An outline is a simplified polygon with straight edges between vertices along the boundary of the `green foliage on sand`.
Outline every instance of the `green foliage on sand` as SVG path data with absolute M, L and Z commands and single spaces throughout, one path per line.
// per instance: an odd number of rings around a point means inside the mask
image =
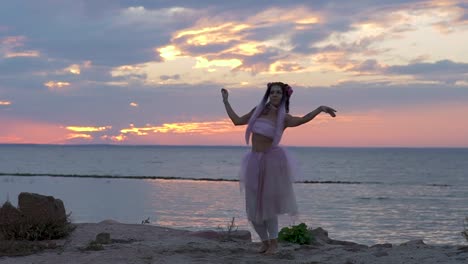
M 294 225 L 290 227 L 285 227 L 280 230 L 278 237 L 279 241 L 284 241 L 298 244 L 302 245 L 305 244 L 310 244 L 314 239 L 307 227 L 306 223 L 302 223 L 298 225 Z

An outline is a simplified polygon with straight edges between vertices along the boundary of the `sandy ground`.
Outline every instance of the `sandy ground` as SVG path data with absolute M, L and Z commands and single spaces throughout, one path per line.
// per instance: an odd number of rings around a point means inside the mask
M 438 263 L 468 263 L 468 246 L 446 246 L 426 245 L 421 241 L 413 241 L 399 245 L 381 244 L 370 247 L 350 242 L 325 239 L 318 239 L 314 245 L 306 245 L 302 246 L 281 242 L 276 255 L 264 255 L 256 252 L 261 245 L 239 238 L 230 239 L 213 232 L 193 232 L 140 224 L 123 224 L 107 221 L 96 224 L 77 224 L 77 227 L 67 239 L 54 241 L 58 247 L 27 256 L 13 257 L 0 257 L 0 264 L 43 263 L 77 263 L 81 264 L 88 263 L 188 263 L 335 263 L 344 264 L 371 263 L 388 264 L 403 263 L 408 264 L 415 263 L 419 264 Z M 111 243 L 103 245 L 103 249 L 97 251 L 85 249 L 91 240 L 95 240 L 97 234 L 103 232 L 110 233 Z

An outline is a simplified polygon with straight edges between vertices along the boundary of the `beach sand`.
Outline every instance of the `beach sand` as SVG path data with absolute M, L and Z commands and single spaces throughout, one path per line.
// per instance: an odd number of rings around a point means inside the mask
M 341 264 L 362 263 L 403 263 L 408 264 L 415 263 L 419 264 L 438 263 L 468 263 L 468 246 L 457 246 L 427 245 L 420 241 L 412 241 L 398 245 L 382 244 L 371 246 L 361 245 L 350 242 L 333 240 L 325 236 L 318 237 L 313 245 L 299 245 L 287 243 L 280 243 L 277 253 L 273 255 L 264 255 L 256 252 L 261 244 L 250 241 L 248 231 L 236 231 L 230 239 L 218 232 L 201 231 L 194 232 L 144 224 L 123 224 L 109 220 L 99 223 L 90 223 L 76 224 L 76 228 L 67 239 L 53 241 L 58 247 L 27 256 L 11 257 L 0 257 L 0 264 L 43 263 L 75 263 L 79 264 L 90 263 L 197 263 L 337 263 Z M 103 245 L 103 249 L 95 251 L 86 248 L 92 240 L 96 240 L 96 235 L 103 232 L 110 234 L 111 243 Z

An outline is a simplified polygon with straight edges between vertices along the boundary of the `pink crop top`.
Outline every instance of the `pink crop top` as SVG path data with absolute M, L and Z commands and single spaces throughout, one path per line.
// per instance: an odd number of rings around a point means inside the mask
M 268 119 L 262 118 L 257 118 L 254 123 L 252 127 L 252 132 L 254 133 L 263 135 L 272 139 L 274 138 L 275 134 L 276 127 L 274 122 Z

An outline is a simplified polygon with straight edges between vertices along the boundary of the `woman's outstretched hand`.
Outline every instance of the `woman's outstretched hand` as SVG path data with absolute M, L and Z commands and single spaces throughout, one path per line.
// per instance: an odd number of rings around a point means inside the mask
M 227 102 L 229 94 L 227 90 L 223 88 L 221 90 L 223 101 L 223 102 Z
M 337 112 L 336 110 L 330 107 L 326 106 L 321 106 L 320 108 L 322 112 L 328 113 L 330 116 L 335 117 L 336 117 L 335 111 L 336 112 Z

